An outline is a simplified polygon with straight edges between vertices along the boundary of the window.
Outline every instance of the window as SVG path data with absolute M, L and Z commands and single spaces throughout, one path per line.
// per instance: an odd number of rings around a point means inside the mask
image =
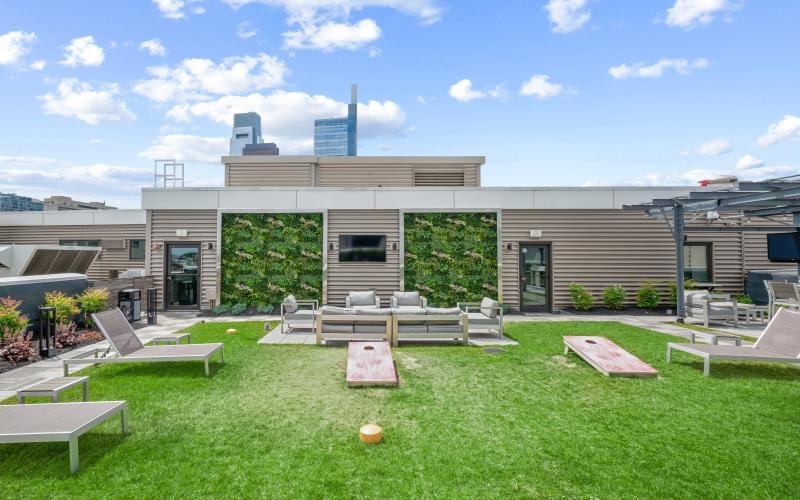
M 250 134 L 248 133 L 237 133 L 236 135 L 236 139 L 245 139 L 249 138 Z
M 701 283 L 707 283 L 712 281 L 711 265 L 712 245 L 709 243 L 684 243 L 684 277 Z
M 101 240 L 59 240 L 59 246 L 67 246 L 90 247 L 102 247 Z
M 139 239 L 137 240 L 129 240 L 129 256 L 130 260 L 141 260 L 145 259 L 145 248 L 146 240 Z

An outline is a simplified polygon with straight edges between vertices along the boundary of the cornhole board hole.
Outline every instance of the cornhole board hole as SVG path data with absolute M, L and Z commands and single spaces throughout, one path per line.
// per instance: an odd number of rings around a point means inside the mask
M 653 367 L 623 349 L 605 337 L 595 336 L 564 336 L 565 355 L 571 350 L 600 372 L 607 376 L 634 377 L 656 377 L 658 373 Z
M 391 354 L 389 342 L 349 342 L 348 347 L 348 352 L 346 378 L 347 385 L 351 387 L 360 386 L 398 386 L 398 375 Z

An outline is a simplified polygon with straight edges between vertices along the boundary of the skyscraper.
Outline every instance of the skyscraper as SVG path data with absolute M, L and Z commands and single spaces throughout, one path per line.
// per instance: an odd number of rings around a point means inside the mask
M 348 117 L 339 118 L 317 119 L 314 124 L 314 154 L 320 156 L 357 156 L 357 85 L 353 84 L 351 88 L 351 102 L 348 106 Z
M 251 144 L 258 144 L 263 142 L 261 132 L 261 119 L 259 114 L 255 112 L 250 112 L 246 113 L 238 113 L 234 115 L 232 134 L 230 141 L 230 156 L 241 156 L 246 145 Z
M 42 211 L 44 208 L 44 203 L 41 201 L 30 198 L 31 197 L 20 196 L 14 193 L 0 193 L 0 211 L 6 212 L 7 211 Z

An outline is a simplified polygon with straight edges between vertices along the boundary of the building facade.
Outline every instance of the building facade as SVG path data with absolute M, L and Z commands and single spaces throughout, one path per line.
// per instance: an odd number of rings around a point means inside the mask
M 314 154 L 318 156 L 357 156 L 357 85 L 351 85 L 351 101 L 348 107 L 348 117 L 323 119 L 317 119 L 314 123 Z
M 86 202 L 75 200 L 68 196 L 52 196 L 44 199 L 44 211 L 51 211 L 84 210 L 116 210 L 116 207 L 110 206 L 103 202 Z
M 263 142 L 261 131 L 261 118 L 259 114 L 254 112 L 234 114 L 234 118 L 229 150 L 230 155 L 242 155 L 245 149 L 248 145 L 259 144 Z
M 14 193 L 0 193 L 0 212 L 15 212 L 38 211 L 44 210 L 44 204 L 42 201 L 33 199 L 29 197 L 21 196 Z

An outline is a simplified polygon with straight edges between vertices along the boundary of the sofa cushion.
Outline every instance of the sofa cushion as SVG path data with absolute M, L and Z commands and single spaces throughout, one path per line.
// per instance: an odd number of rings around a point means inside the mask
M 396 306 L 400 307 L 409 306 L 419 306 L 421 301 L 420 300 L 420 295 L 418 291 L 411 291 L 407 292 L 394 292 L 394 297 L 396 302 Z
M 457 324 L 428 324 L 428 333 L 446 333 L 461 334 L 463 331 L 461 325 Z
M 357 309 L 356 312 L 357 315 L 370 316 L 391 316 L 393 310 L 390 308 L 376 308 L 372 307 L 374 308 L 369 308 Z
M 398 324 L 398 333 L 402 334 L 405 333 L 427 333 L 427 328 L 424 322 L 406 322 Z
M 421 316 L 420 320 L 405 320 L 399 321 L 400 329 L 401 333 L 403 331 L 402 326 L 403 325 L 425 325 L 424 317 L 428 315 L 425 308 L 414 306 L 406 306 L 408 307 L 394 308 L 392 311 L 394 315 L 411 316 Z M 420 330 L 418 329 L 413 331 Z M 424 331 L 423 327 L 422 331 Z
M 364 333 L 385 334 L 387 329 L 386 325 L 385 323 L 379 324 L 365 324 L 358 322 L 354 327 L 354 333 Z
M 491 299 L 487 297 L 484 297 L 481 302 L 480 307 L 481 313 L 490 318 L 493 318 L 497 316 L 497 312 L 498 302 Z
M 499 325 L 500 322 L 498 317 L 493 318 L 489 318 L 482 313 L 476 312 L 470 312 L 468 315 L 469 325 Z
M 354 329 L 353 325 L 348 323 L 329 323 L 323 321 L 322 326 L 322 333 L 353 333 Z
M 376 295 L 374 291 L 363 291 L 359 292 L 349 292 L 350 306 L 370 306 L 374 307 L 376 302 Z
M 709 298 L 709 291 L 684 291 L 685 302 L 690 305 L 698 306 L 702 306 L 705 300 Z
M 324 315 L 351 315 L 356 314 L 356 310 L 352 309 L 326 305 L 322 307 L 321 312 Z
M 299 308 L 299 306 L 296 299 L 293 295 L 289 295 L 283 300 L 284 310 L 287 314 L 295 313 Z
M 427 307 L 426 311 L 428 315 L 444 315 L 459 316 L 462 312 L 460 308 L 456 307 L 447 308 Z
M 387 322 L 391 323 L 391 319 L 392 309 L 388 308 L 357 308 L 356 313 L 359 318 L 356 324 L 365 325 L 376 325 L 383 330 L 385 330 Z

